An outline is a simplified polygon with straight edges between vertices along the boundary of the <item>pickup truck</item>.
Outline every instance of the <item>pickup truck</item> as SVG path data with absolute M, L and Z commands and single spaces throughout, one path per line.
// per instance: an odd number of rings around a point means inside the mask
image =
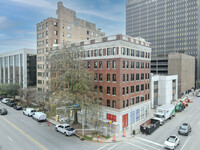
M 140 130 L 143 135 L 144 133 L 149 135 L 155 131 L 160 125 L 160 121 L 155 119 L 150 119 L 144 123 L 140 125 Z

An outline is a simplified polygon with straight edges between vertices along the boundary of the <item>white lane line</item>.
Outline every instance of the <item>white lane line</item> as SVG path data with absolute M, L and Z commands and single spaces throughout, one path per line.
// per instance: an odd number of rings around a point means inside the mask
M 154 147 L 143 143 L 138 141 L 133 141 L 139 143 L 148 147 L 152 148 L 156 150 L 161 150 L 159 149 Z
M 144 139 L 143 138 L 135 137 L 136 138 L 150 143 L 157 145 L 161 147 L 165 147 L 164 146 L 158 143 Z
M 191 136 L 188 137 L 188 138 L 181 149 L 179 150 L 183 150 L 184 146 L 186 145 L 189 140 Z
M 110 150 L 117 146 L 117 145 L 120 143 L 116 144 L 108 149 L 109 150 Z
M 137 145 L 127 142 L 126 143 L 139 148 L 145 150 L 149 150 L 147 149 L 146 149 Z
M 104 148 L 110 144 L 107 144 L 102 147 L 97 150 L 100 150 Z
M 13 142 L 12 137 L 11 139 L 8 135 L 8 139 L 12 142 Z
M 200 125 L 200 121 L 196 124 L 199 125 Z

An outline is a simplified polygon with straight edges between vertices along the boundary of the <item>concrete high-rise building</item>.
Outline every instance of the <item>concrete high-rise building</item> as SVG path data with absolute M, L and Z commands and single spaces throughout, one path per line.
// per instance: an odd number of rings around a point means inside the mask
M 0 54 L 0 84 L 5 83 L 18 83 L 22 88 L 26 88 L 29 86 L 36 86 L 36 50 L 34 49 L 24 49 L 26 48 L 22 49 L 6 52 Z
M 200 4 L 200 0 L 127 0 L 126 7 L 126 34 L 130 36 L 137 37 L 141 37 L 145 39 L 152 44 L 152 57 L 157 57 L 173 52 L 183 52 L 186 54 L 196 57 L 197 62 L 196 69 L 196 79 L 200 79 L 200 46 L 199 42 L 200 38 Z
M 96 24 L 80 19 L 76 17 L 76 12 L 67 8 L 64 7 L 62 2 L 58 2 L 57 17 L 58 18 L 48 18 L 45 20 L 37 24 L 37 85 L 38 91 L 44 91 L 44 92 L 49 90 L 48 85 L 49 76 L 45 69 L 49 68 L 47 58 L 48 60 L 48 51 L 52 50 L 53 45 L 62 44 L 68 44 L 79 41 L 92 39 L 98 37 L 105 36 L 105 33 L 101 32 L 101 29 L 97 28 L 96 29 Z

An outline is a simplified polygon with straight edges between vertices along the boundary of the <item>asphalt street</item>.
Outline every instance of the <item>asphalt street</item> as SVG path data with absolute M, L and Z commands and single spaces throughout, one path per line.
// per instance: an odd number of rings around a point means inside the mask
M 176 135 L 180 138 L 181 144 L 175 149 L 180 150 L 199 150 L 200 132 L 200 114 L 199 116 L 200 108 L 200 98 L 195 97 L 192 99 L 194 103 L 190 103 L 188 107 L 181 113 L 176 113 L 176 117 L 172 119 L 167 121 L 164 125 L 158 128 L 155 132 L 150 135 L 146 135 L 139 133 L 134 137 L 126 140 L 122 142 L 114 143 L 97 143 L 82 141 L 75 136 L 71 136 L 67 137 L 60 133 L 56 132 L 53 125 L 48 126 L 47 122 L 39 123 L 31 118 L 22 114 L 22 111 L 17 111 L 10 107 L 1 103 L 0 104 L 0 108 L 5 107 L 8 111 L 8 115 L 4 116 L 0 116 L 0 150 L 47 150 L 58 150 L 62 149 L 73 150 L 127 150 L 164 150 L 163 144 L 166 139 L 171 135 Z M 178 126 L 185 122 L 190 123 L 192 128 L 192 132 L 187 136 L 178 135 Z

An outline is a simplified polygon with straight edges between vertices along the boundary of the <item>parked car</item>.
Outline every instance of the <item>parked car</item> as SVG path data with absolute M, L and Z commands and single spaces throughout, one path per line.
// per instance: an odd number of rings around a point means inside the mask
M 11 100 L 8 98 L 3 98 L 2 101 L 2 103 L 6 104 L 7 103 Z
M 188 123 L 184 123 L 179 127 L 178 132 L 178 133 L 184 135 L 188 135 L 189 133 L 190 131 L 191 133 L 191 127 Z
M 0 111 L 1 116 L 2 115 L 6 115 L 8 112 L 5 108 L 1 108 Z
M 13 105 L 16 105 L 15 101 L 12 100 L 12 101 L 7 102 L 6 104 L 11 107 L 13 107 Z
M 67 136 L 69 136 L 75 134 L 75 129 L 70 127 L 70 125 L 68 124 L 59 124 L 55 126 L 55 130 L 60 132 Z
M 42 112 L 36 112 L 32 115 L 33 119 L 34 119 L 38 121 L 38 122 L 41 121 L 45 121 L 46 119 L 46 114 Z
M 164 142 L 165 149 L 166 148 L 172 150 L 174 150 L 180 143 L 180 139 L 175 135 L 171 136 Z
M 26 108 L 23 112 L 23 114 L 28 116 L 31 117 L 36 111 L 36 109 L 32 108 Z
M 1 97 L 0 95 L 0 102 L 3 98 L 2 95 Z
M 19 105 L 13 105 L 13 108 L 17 110 L 22 110 L 22 107 Z

